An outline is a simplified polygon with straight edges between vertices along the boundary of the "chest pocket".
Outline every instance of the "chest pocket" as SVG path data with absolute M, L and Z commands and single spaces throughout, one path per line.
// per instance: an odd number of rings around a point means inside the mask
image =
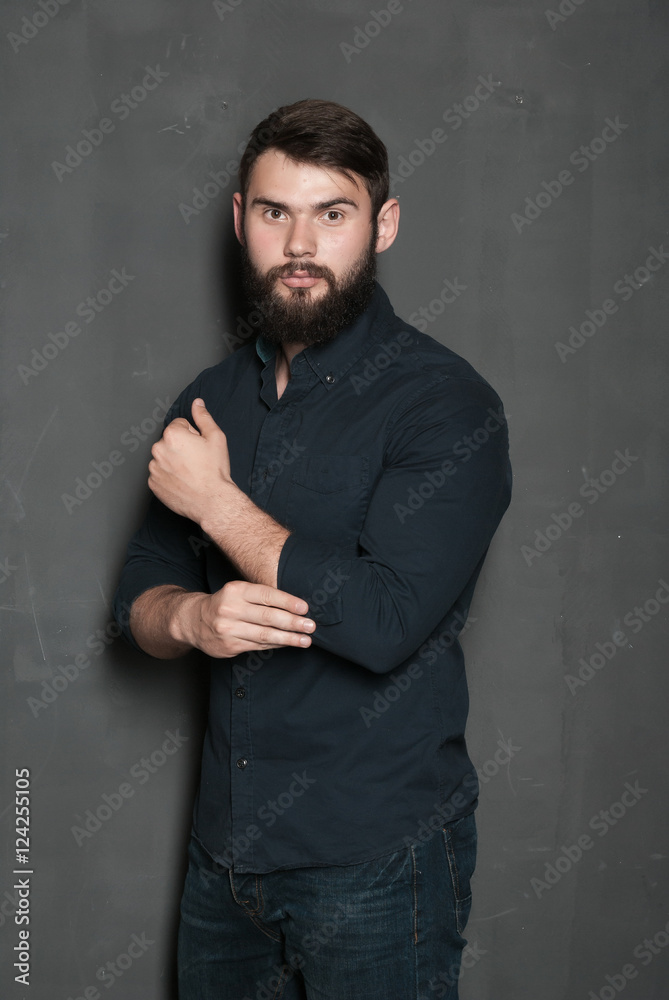
M 290 529 L 319 540 L 347 545 L 357 544 L 369 501 L 369 459 L 365 456 L 320 455 L 298 458 L 293 468 L 288 494 L 286 513 L 286 523 Z

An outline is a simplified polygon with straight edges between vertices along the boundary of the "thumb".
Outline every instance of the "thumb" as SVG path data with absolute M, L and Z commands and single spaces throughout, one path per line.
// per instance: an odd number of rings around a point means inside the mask
M 212 431 L 220 431 L 218 425 L 207 409 L 203 399 L 198 397 L 193 401 L 192 408 L 192 413 L 193 419 L 201 433 L 205 436 Z

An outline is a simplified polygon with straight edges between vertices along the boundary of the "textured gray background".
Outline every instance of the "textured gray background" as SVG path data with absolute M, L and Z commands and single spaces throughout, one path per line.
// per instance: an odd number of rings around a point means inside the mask
M 231 197 L 237 182 L 209 187 L 197 215 L 181 210 L 232 159 L 254 125 L 277 105 L 310 96 L 338 100 L 366 118 L 387 144 L 402 212 L 399 238 L 380 259 L 380 279 L 404 319 L 425 307 L 429 333 L 469 359 L 499 390 L 510 418 L 516 494 L 488 555 L 465 640 L 471 689 L 470 752 L 484 776 L 479 812 L 480 854 L 468 937 L 475 949 L 461 984 L 463 1000 L 606 1000 L 624 990 L 624 1000 L 663 1000 L 669 992 L 666 742 L 666 605 L 652 600 L 669 573 L 666 540 L 666 307 L 669 267 L 637 271 L 667 236 L 667 8 L 658 0 L 562 0 L 547 7 L 544 0 L 405 0 L 391 17 L 386 3 L 232 0 L 228 5 L 170 0 L 71 1 L 36 29 L 22 20 L 44 10 L 35 3 L 3 3 L 0 38 L 4 101 L 1 234 L 5 314 L 2 355 L 0 594 L 2 633 L 3 780 L 0 902 L 3 996 L 68 1000 L 93 986 L 127 1000 L 172 999 L 176 916 L 202 730 L 203 674 L 196 658 L 165 664 L 95 637 L 111 623 L 110 602 L 128 537 L 141 517 L 156 401 L 171 400 L 202 368 L 228 355 L 241 312 L 235 292 Z M 13 982 L 14 768 L 32 771 L 31 988 Z M 82 162 L 57 176 L 54 165 L 106 116 L 115 126 Z M 80 845 L 72 830 L 126 782 L 133 794 Z M 124 268 L 134 278 L 87 324 L 76 308 Z M 562 361 L 556 348 L 608 298 L 618 309 Z M 91 495 L 68 510 L 63 498 L 116 450 L 123 459 Z M 574 180 L 526 225 L 512 220 L 565 169 Z M 122 119 L 117 101 L 157 66 L 168 76 Z M 126 952 L 133 935 L 152 942 L 121 976 L 95 974 Z M 616 117 L 626 128 L 590 161 L 578 154 Z M 493 82 L 489 98 L 464 118 L 453 108 L 475 92 L 480 76 Z M 188 737 L 177 753 L 160 760 L 166 730 Z M 467 288 L 437 316 L 445 280 Z M 68 322 L 82 329 L 58 348 L 42 349 Z M 632 457 L 621 475 L 608 475 L 617 450 Z M 587 834 L 591 845 L 576 862 L 565 851 Z M 631 806 L 614 806 L 635 781 L 642 790 Z M 550 524 L 550 544 L 541 555 L 529 551 Z M 511 742 L 509 763 L 494 763 L 500 740 Z M 604 493 L 579 492 L 604 471 Z M 158 751 L 153 775 L 134 766 Z M 565 513 L 574 502 L 584 511 L 568 528 Z M 446 137 L 431 150 L 425 141 L 437 127 Z M 367 30 L 374 9 L 388 25 Z M 654 954 L 637 945 L 657 935 Z M 130 429 L 146 420 L 143 442 Z

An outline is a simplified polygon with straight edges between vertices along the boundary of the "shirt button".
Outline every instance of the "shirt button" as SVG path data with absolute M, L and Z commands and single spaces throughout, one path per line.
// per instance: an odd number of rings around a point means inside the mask
M 235 692 L 235 694 L 239 699 L 244 698 L 246 693 L 244 688 L 242 687 L 238 687 Z
M 243 769 L 247 766 L 248 762 L 249 761 L 245 758 L 239 758 L 236 762 L 238 768 Z
M 331 373 L 329 373 L 326 377 L 325 379 L 327 383 L 331 384 L 335 382 L 335 376 Z

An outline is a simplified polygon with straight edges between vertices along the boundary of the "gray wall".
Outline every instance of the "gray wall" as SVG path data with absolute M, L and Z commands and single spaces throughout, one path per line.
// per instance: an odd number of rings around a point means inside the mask
M 1 6 L 4 109 L 1 234 L 4 286 L 1 579 L 3 767 L 0 935 L 5 996 L 64 1000 L 113 989 L 126 1000 L 173 998 L 175 928 L 202 729 L 204 674 L 196 658 L 165 664 L 137 654 L 114 637 L 109 606 L 126 545 L 147 501 L 146 466 L 161 410 L 200 370 L 230 353 L 241 307 L 235 296 L 230 182 L 222 174 L 255 124 L 275 106 L 309 96 L 335 99 L 362 113 L 388 145 L 402 217 L 399 239 L 380 260 L 380 279 L 404 319 L 425 308 L 428 333 L 466 357 L 498 388 L 510 416 L 515 497 L 491 548 L 464 639 L 471 685 L 470 750 L 483 778 L 479 812 L 480 851 L 463 1000 L 556 1000 L 624 995 L 626 1000 L 661 1000 L 668 992 L 666 714 L 667 544 L 660 502 L 666 487 L 666 385 L 667 213 L 667 10 L 660 0 L 493 0 L 265 3 L 241 0 L 218 4 L 166 0 L 48 1 Z M 31 989 L 13 982 L 14 769 L 29 768 L 31 787 Z M 145 943 L 140 957 L 113 966 L 135 936 Z M 465 289 L 443 309 L 438 294 L 454 279 Z M 66 150 L 97 129 L 79 164 Z M 96 469 L 103 470 L 89 496 L 74 489 Z M 105 818 L 93 832 L 78 829 L 99 810 Z M 179 751 L 165 755 L 166 732 L 178 734 Z

